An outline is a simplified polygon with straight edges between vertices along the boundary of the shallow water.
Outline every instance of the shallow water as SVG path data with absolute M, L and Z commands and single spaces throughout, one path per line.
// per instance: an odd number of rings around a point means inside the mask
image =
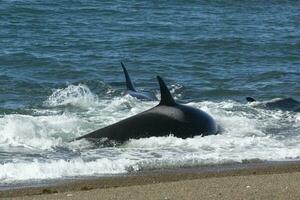
M 133 1 L 71 1 L 62 1 L 58 3 L 44 3 L 40 1 L 0 1 L 0 183 L 0 187 L 29 181 L 73 177 L 115 174 L 148 169 L 184 166 L 194 166 L 219 163 L 241 162 L 245 160 L 264 160 L 273 161 L 300 160 L 300 114 L 276 110 L 267 110 L 246 104 L 245 97 L 250 96 L 263 100 L 279 97 L 292 97 L 299 100 L 300 54 L 300 44 L 299 3 L 292 1 L 275 1 L 271 4 L 258 1 L 243 2 L 229 1 L 219 1 L 212 3 L 201 1 L 175 1 L 171 2 Z M 158 84 L 154 76 L 159 75 L 163 76 L 176 99 L 185 104 L 202 109 L 212 115 L 223 129 L 222 133 L 214 136 L 180 139 L 173 136 L 132 140 L 120 146 L 97 148 L 85 141 L 67 142 L 74 138 L 141 112 L 155 105 L 159 102 L 143 102 L 124 95 L 124 78 L 119 62 L 123 60 L 139 90 L 152 91 L 159 97 Z

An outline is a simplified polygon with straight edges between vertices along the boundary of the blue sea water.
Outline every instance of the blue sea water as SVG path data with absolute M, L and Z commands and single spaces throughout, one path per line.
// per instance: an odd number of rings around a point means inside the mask
M 220 0 L 212 2 L 206 1 L 120 1 L 87 1 L 83 0 L 65 1 L 1 0 L 0 8 L 0 187 L 35 180 L 61 179 L 70 177 L 93 176 L 121 173 L 154 168 L 188 166 L 255 160 L 300 160 L 300 113 L 255 108 L 245 102 L 245 96 L 252 96 L 261 100 L 267 100 L 279 97 L 291 97 L 300 100 L 300 1 L 242 1 Z M 120 65 L 120 61 L 124 62 L 138 89 L 153 92 L 159 96 L 158 84 L 155 77 L 160 74 L 166 81 L 178 101 L 201 109 L 212 115 L 224 130 L 219 136 L 197 137 L 183 140 L 172 136 L 132 140 L 121 146 L 96 148 L 83 141 L 70 143 L 69 140 L 143 111 L 157 104 L 157 102 L 143 102 L 124 95 L 124 78 Z

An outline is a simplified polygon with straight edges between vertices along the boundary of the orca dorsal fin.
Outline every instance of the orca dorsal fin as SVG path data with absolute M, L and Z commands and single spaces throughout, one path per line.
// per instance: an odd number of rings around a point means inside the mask
M 121 66 L 122 66 L 126 81 L 127 90 L 128 90 L 136 92 L 136 91 L 130 78 L 126 68 L 123 63 L 124 62 L 121 62 Z
M 159 104 L 160 105 L 175 106 L 176 104 L 176 103 L 171 94 L 168 88 L 161 77 L 159 76 L 157 76 L 158 81 L 160 86 L 161 98 L 161 100 Z

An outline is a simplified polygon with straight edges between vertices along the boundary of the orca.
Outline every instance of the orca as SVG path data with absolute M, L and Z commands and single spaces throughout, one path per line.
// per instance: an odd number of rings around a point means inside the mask
M 155 137 L 173 135 L 180 138 L 187 138 L 199 135 L 204 136 L 210 135 L 218 133 L 218 128 L 214 119 L 207 113 L 199 109 L 177 103 L 173 98 L 163 80 L 158 75 L 157 78 L 160 86 L 161 98 L 160 103 L 156 106 L 148 110 L 103 128 L 77 138 L 75 140 L 83 139 L 84 138 L 88 140 L 95 141 L 98 139 L 112 140 L 121 143 L 131 139 L 145 138 L 155 136 Z
M 246 97 L 246 100 L 250 103 L 255 102 L 254 106 L 259 107 L 270 109 L 280 110 L 287 111 L 300 112 L 300 102 L 292 98 L 276 98 L 268 101 L 264 101 L 260 102 L 251 97 Z
M 127 94 L 138 99 L 146 101 L 156 101 L 157 99 L 153 94 L 146 92 L 141 92 L 136 90 L 131 80 L 127 70 L 122 61 L 121 64 L 125 77 L 127 89 L 126 94 Z

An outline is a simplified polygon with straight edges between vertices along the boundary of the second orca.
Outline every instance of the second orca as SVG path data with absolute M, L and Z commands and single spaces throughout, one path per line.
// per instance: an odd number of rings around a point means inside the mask
M 157 99 L 153 94 L 146 92 L 137 91 L 134 86 L 131 80 L 127 70 L 124 64 L 121 61 L 121 66 L 122 66 L 125 77 L 127 90 L 126 91 L 127 94 L 138 99 L 146 101 L 156 101 Z
M 292 98 L 278 98 L 267 101 L 264 101 L 260 102 L 251 97 L 247 97 L 246 100 L 250 103 L 255 102 L 254 106 L 259 107 L 270 109 L 280 110 L 287 111 L 300 112 L 300 102 Z

